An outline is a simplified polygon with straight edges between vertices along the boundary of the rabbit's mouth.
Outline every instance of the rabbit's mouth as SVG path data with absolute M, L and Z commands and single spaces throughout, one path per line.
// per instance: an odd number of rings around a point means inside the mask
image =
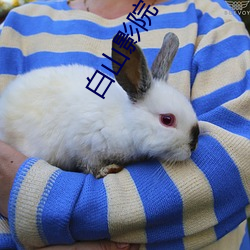
M 159 157 L 160 160 L 166 162 L 175 162 L 184 161 L 190 158 L 191 154 L 191 150 L 189 144 L 185 144 L 187 145 L 183 145 L 177 149 L 171 150 L 166 151 L 162 153 Z

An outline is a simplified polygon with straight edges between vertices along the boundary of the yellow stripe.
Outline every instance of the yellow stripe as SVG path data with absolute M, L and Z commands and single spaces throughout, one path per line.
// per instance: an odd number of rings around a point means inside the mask
M 162 29 L 150 30 L 150 32 L 144 32 L 140 34 L 141 36 L 141 42 L 138 44 L 143 48 L 160 48 L 162 44 L 164 36 L 169 32 L 173 32 L 174 33 L 178 36 L 180 44 L 179 48 L 181 48 L 191 43 L 192 45 L 196 37 L 196 33 L 195 31 L 197 26 L 196 22 L 191 24 L 185 27 L 185 32 L 184 29 L 166 28 Z M 189 36 L 186 35 L 189 34 Z M 153 37 L 154 39 L 151 38 Z
M 171 178 L 177 187 L 179 191 L 182 198 L 183 204 L 183 220 L 184 232 L 186 236 L 195 234 L 195 233 L 203 231 L 207 228 L 210 223 L 210 227 L 212 227 L 218 223 L 214 210 L 214 203 L 212 190 L 210 185 L 202 171 L 190 160 L 184 162 L 178 163 L 178 168 L 176 165 L 170 166 L 166 166 L 165 169 L 167 173 Z
M 57 21 L 61 20 L 65 21 L 72 20 L 81 20 L 85 19 L 91 22 L 99 24 L 106 27 L 114 27 L 120 25 L 124 22 L 130 22 L 126 19 L 128 14 L 118 18 L 114 19 L 107 19 L 89 12 L 73 9 L 75 10 L 60 10 L 54 9 L 49 6 L 36 4 L 29 4 L 22 8 L 18 8 L 13 10 L 17 13 L 22 14 L 28 13 L 27 15 L 31 17 L 35 17 L 43 15 L 45 16 L 49 16 L 53 21 Z M 155 6 L 159 11 L 157 16 L 167 13 L 171 13 L 182 12 L 186 11 L 188 7 L 188 3 L 182 3 L 184 4 L 166 5 L 168 6 L 160 5 Z M 131 4 L 131 12 L 135 9 Z
M 240 249 L 241 244 L 243 240 L 244 234 L 245 236 L 246 221 L 243 221 L 237 228 L 229 233 L 219 240 L 212 244 L 206 247 L 199 249 L 202 250 L 236 250 Z
M 186 70 L 185 71 L 181 71 L 176 73 L 171 73 L 169 76 L 168 80 L 168 84 L 172 86 L 187 97 L 189 100 L 190 98 L 190 90 L 191 86 L 190 81 L 190 72 Z
M 21 49 L 24 56 L 28 56 L 34 53 L 43 51 L 50 52 L 68 52 L 83 51 L 91 53 L 101 57 L 103 52 L 109 48 L 111 51 L 111 40 L 105 40 L 95 39 L 87 36 L 81 35 L 54 35 L 46 33 L 41 33 L 37 35 L 29 36 L 22 36 L 11 28 L 7 27 L 5 29 L 5 38 L 2 43 L 2 46 L 13 48 L 20 48 L 20 40 L 22 41 L 22 45 Z M 51 43 L 47 41 L 54 41 Z M 72 45 L 72 40 L 74 42 Z
M 223 106 L 233 112 L 245 118 L 246 119 L 250 120 L 250 92 L 249 90 L 245 92 L 241 96 L 232 100 L 228 102 L 224 105 Z
M 188 236 L 184 238 L 184 245 L 186 250 L 193 250 L 198 249 L 200 250 L 204 245 L 208 245 L 216 241 L 217 239 L 215 232 L 213 228 L 208 228 L 210 229 L 205 230 L 194 235 Z M 198 222 L 194 220 L 192 224 L 196 224 Z M 216 250 L 218 249 L 213 249 Z
M 234 75 L 227 72 L 232 68 L 250 69 L 250 60 L 249 62 L 250 55 L 250 51 L 246 51 L 237 57 L 231 58 L 215 67 L 209 70 L 199 73 L 196 77 L 192 90 L 193 98 L 198 98 L 204 96 L 213 92 L 226 86 L 230 83 L 239 81 L 245 77 L 245 70 L 234 70 Z M 222 76 L 216 79 L 215 75 Z M 242 60 L 243 57 L 247 60 Z M 202 83 L 202 88 L 201 86 Z
M 21 49 L 24 56 L 28 56 L 34 53 L 43 51 L 52 52 L 69 52 L 84 51 L 95 55 L 99 57 L 103 57 L 102 54 L 106 51 L 111 51 L 112 39 L 105 40 L 97 39 L 88 36 L 82 35 L 56 35 L 45 33 L 41 33 L 36 35 L 28 36 L 23 36 L 11 28 L 9 27 L 5 27 L 4 34 L 4 40 L 3 38 L 1 46 L 5 46 L 11 48 L 20 48 L 20 41 L 22 41 L 22 45 Z M 186 33 L 182 32 L 177 29 L 163 29 L 159 30 L 154 30 L 150 32 L 144 32 L 140 34 L 141 40 L 140 44 L 139 44 L 141 48 L 160 48 L 162 44 L 165 34 L 169 32 L 173 32 L 177 34 L 180 40 L 180 47 L 184 46 L 189 42 Z M 187 26 L 187 30 L 190 30 L 190 34 L 196 25 L 195 24 Z M 51 43 L 47 41 L 54 41 Z M 153 35 L 154 39 L 151 39 Z
M 121 17 L 114 20 L 111 20 L 103 18 L 92 13 L 80 10 L 60 10 L 54 9 L 49 6 L 36 4 L 31 4 L 24 6 L 21 8 L 14 9 L 15 12 L 23 15 L 27 14 L 27 16 L 31 17 L 46 16 L 50 17 L 53 21 L 64 21 L 81 20 L 85 19 L 89 21 L 90 22 L 96 23 L 106 27 L 113 27 L 119 25 L 121 25 L 124 20 L 127 17 Z
M 22 244 L 26 246 L 30 246 L 37 247 L 44 246 L 44 243 L 41 238 L 37 226 L 37 209 L 42 197 L 45 188 L 48 180 L 51 176 L 57 169 L 45 162 L 40 160 L 36 163 L 33 166 L 28 172 L 24 179 L 22 183 L 21 189 L 19 191 L 16 203 L 15 226 L 17 238 L 20 239 Z M 36 184 L 33 190 L 30 190 L 31 183 L 35 182 Z M 43 176 L 43 178 L 40 177 Z M 29 211 L 29 213 L 26 212 Z
M 228 10 L 222 8 L 219 4 L 220 3 L 213 2 L 210 0 L 201 0 L 203 1 L 196 0 L 195 3 L 196 7 L 202 11 L 204 13 L 208 13 L 211 17 L 216 18 L 222 18 L 225 22 L 234 20 L 238 20 L 232 15 L 228 14 Z
M 204 40 L 204 35 L 200 35 L 197 39 L 197 45 L 196 43 L 197 51 L 198 51 L 212 44 L 216 44 L 226 39 L 236 35 L 248 35 L 247 31 L 245 30 L 244 23 L 238 22 L 234 22 L 232 26 L 232 22 L 228 22 L 212 31 L 205 35 L 206 38 Z
M 236 135 L 229 132 L 217 126 L 207 122 L 200 122 L 203 132 L 209 134 L 219 142 L 227 152 L 230 156 L 236 165 L 239 166 L 238 168 L 244 188 L 247 193 L 249 201 L 250 201 L 250 177 L 249 179 L 250 173 L 249 163 L 250 161 L 250 140 L 241 136 Z
M 0 221 L 0 236 L 2 234 L 6 234 L 10 233 L 10 231 L 7 219 L 1 218 Z
M 16 13 L 23 14 L 28 13 L 28 16 L 32 17 L 36 17 L 42 15 L 48 16 L 55 21 L 62 20 L 66 21 L 71 20 L 79 20 L 86 19 L 91 22 L 100 24 L 100 25 L 108 27 L 113 27 L 121 24 L 126 18 L 128 14 L 125 15 L 119 18 L 113 19 L 109 19 L 103 18 L 92 13 L 80 10 L 60 10 L 54 9 L 49 6 L 36 4 L 29 4 L 22 8 L 13 9 Z M 209 0 L 205 0 L 201 1 L 195 1 L 196 7 L 205 13 L 208 12 L 214 18 L 223 18 L 224 21 L 233 20 L 237 19 L 231 15 L 229 15 L 224 10 L 219 7 L 218 3 L 214 3 Z M 159 11 L 158 16 L 165 13 L 172 13 L 185 12 L 189 6 L 190 3 L 193 3 L 193 1 L 189 1 L 180 4 L 168 5 L 164 5 L 158 4 L 160 5 L 155 6 Z M 134 7 L 131 5 L 131 12 L 133 11 Z
M 136 242 L 140 243 L 145 242 L 146 244 L 146 232 L 141 229 L 145 228 L 146 222 L 146 217 L 144 211 L 143 205 L 134 182 L 129 173 L 125 168 L 123 171 L 114 175 L 111 174 L 104 178 L 104 182 L 107 193 L 108 205 L 108 212 L 109 230 L 111 237 L 112 241 L 123 242 Z

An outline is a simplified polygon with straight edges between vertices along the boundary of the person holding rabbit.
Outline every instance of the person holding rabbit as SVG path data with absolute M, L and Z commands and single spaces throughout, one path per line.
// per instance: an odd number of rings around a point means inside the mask
M 121 96 L 114 94 L 115 87 L 111 86 L 107 93 L 107 98 L 117 98 L 117 106 L 111 105 L 109 114 L 94 112 L 89 114 L 92 123 L 106 131 L 102 124 L 112 118 L 112 125 L 119 124 L 119 116 L 112 117 L 124 98 L 128 101 L 138 97 L 138 89 L 144 93 L 142 100 L 136 99 L 135 105 L 146 104 L 138 110 L 136 117 L 130 117 L 123 126 L 130 126 L 133 120 L 142 119 L 140 125 L 134 128 L 132 142 L 140 138 L 141 142 L 134 150 L 144 150 L 144 141 L 148 141 L 152 151 L 159 153 L 156 158 L 142 159 L 125 165 L 122 171 L 97 180 L 93 175 L 61 170 L 57 167 L 71 169 L 72 164 L 47 163 L 42 156 L 23 154 L 17 145 L 12 147 L 0 142 L 0 211 L 2 215 L 0 222 L 0 249 L 52 249 L 63 249 L 62 245 L 79 249 L 111 249 L 128 248 L 128 244 L 118 245 L 111 242 L 130 243 L 133 248 L 148 249 L 244 249 L 247 245 L 246 219 L 249 215 L 250 188 L 249 183 L 250 141 L 249 81 L 250 63 L 249 58 L 250 40 L 244 25 L 234 13 L 227 15 L 231 10 L 224 0 L 170 0 L 165 1 L 144 1 L 153 14 L 153 7 L 157 8 L 158 14 L 145 19 L 148 31 L 140 29 L 140 41 L 136 46 L 140 47 L 143 55 L 136 63 L 146 70 L 138 72 L 129 62 L 116 80 L 123 88 Z M 134 11 L 135 1 L 71 1 L 61 0 L 57 1 L 36 2 L 17 8 L 10 12 L 5 21 L 0 36 L 0 79 L 2 98 L 19 77 L 31 76 L 34 72 L 41 72 L 40 79 L 46 81 L 50 79 L 48 69 L 61 67 L 65 70 L 76 65 L 102 70 L 101 65 L 108 62 L 102 54 L 111 54 L 112 39 L 117 32 L 132 23 L 127 18 L 128 13 Z M 178 37 L 179 47 L 175 57 L 155 61 L 161 50 L 166 34 L 174 33 Z M 177 146 L 190 145 L 186 156 L 170 163 L 164 161 L 164 156 L 173 149 L 178 138 L 174 138 L 178 129 L 186 131 L 182 138 L 188 138 Z M 161 105 L 168 106 L 168 119 L 175 117 L 170 129 L 174 132 L 157 147 L 154 140 L 161 131 L 162 115 L 166 114 Z M 50 105 L 49 110 L 39 109 L 39 105 L 35 108 L 33 120 L 23 121 L 7 133 L 9 139 L 17 129 L 33 123 L 35 117 L 52 113 L 56 105 Z M 149 93 L 155 86 L 154 81 L 160 74 L 164 77 L 168 86 L 177 92 L 170 91 L 158 93 L 151 100 Z M 84 93 L 80 91 L 84 104 L 79 106 L 79 112 L 95 104 L 98 97 L 94 95 L 84 103 Z M 42 137 L 35 135 L 33 144 L 42 153 L 52 151 L 42 144 Z M 77 138 L 71 136 L 55 148 L 69 144 L 72 150 L 77 143 Z M 58 137 L 57 130 L 44 131 L 51 140 L 50 147 Z M 95 150 L 100 144 L 100 138 L 92 135 L 90 139 Z M 27 96 L 16 90 L 17 95 L 9 99 L 14 102 Z M 76 118 L 68 112 L 72 126 L 70 132 L 75 131 L 74 122 Z M 162 144 L 170 141 L 168 150 L 160 152 Z M 156 130 L 149 128 L 156 118 L 159 124 Z M 20 116 L 21 120 L 29 112 L 30 106 Z M 200 133 L 197 147 L 197 127 L 198 120 Z M 66 105 L 78 105 L 77 98 Z M 175 48 L 171 44 L 162 55 Z M 151 112 L 151 116 L 142 116 L 145 111 Z M 46 99 L 57 100 L 48 93 Z M 182 101 L 183 95 L 192 103 Z M 139 82 L 148 84 L 137 88 Z M 129 158 L 133 158 L 138 152 L 133 152 Z M 131 37 L 139 40 L 138 33 Z M 57 114 L 61 126 L 64 122 Z M 118 147 L 122 140 L 113 143 Z M 32 133 L 32 126 L 25 130 Z M 7 143 L 15 145 L 16 140 Z M 34 96 L 34 104 L 39 98 Z M 55 91 L 61 90 L 59 84 Z M 54 87 L 57 81 L 51 81 Z M 106 105 L 105 100 L 98 100 Z M 130 91 L 135 87 L 137 92 Z M 33 125 L 35 131 L 38 125 Z M 62 77 L 66 81 L 70 78 Z

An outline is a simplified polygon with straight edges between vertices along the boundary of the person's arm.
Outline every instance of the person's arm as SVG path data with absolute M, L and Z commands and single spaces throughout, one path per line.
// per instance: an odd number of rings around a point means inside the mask
M 12 239 L 9 228 L 7 219 L 8 215 L 8 204 L 10 191 L 17 171 L 22 164 L 26 164 L 27 157 L 14 149 L 8 145 L 0 141 L 0 204 L 0 243 L 1 249 L 16 249 L 16 245 Z M 52 247 L 40 248 L 36 250 L 60 250 L 65 249 L 69 250 L 70 247 L 76 250 L 120 250 L 118 249 L 129 250 L 127 249 L 134 250 L 139 249 L 139 245 L 133 245 L 121 243 L 116 243 L 108 241 L 96 241 L 94 242 L 81 242 L 65 246 L 60 245 Z
M 0 216 L 0 245 L 1 249 L 15 249 L 15 244 L 12 239 L 9 228 L 7 219 L 6 218 L 8 215 L 7 211 L 10 191 L 14 180 L 15 175 L 18 169 L 23 162 L 27 157 L 20 153 L 15 150 L 8 145 L 0 141 L 0 202 L 0 208 L 1 214 L 6 217 Z
M 27 158 L 27 157 L 17 151 L 8 145 L 0 141 L 0 181 L 1 185 L 0 194 L 0 201 L 1 199 L 0 208 L 1 214 L 7 217 L 8 217 L 7 205 L 9 200 L 9 193 L 13 184 L 14 178 L 17 171 L 21 165 Z

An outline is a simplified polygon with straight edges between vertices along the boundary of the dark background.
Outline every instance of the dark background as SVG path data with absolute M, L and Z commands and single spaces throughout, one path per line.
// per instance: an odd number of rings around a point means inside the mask
M 241 12 L 240 10 L 236 13 L 240 14 L 241 19 L 242 19 L 245 24 L 248 31 L 250 34 L 250 1 L 247 6 L 248 7 L 243 8 Z M 247 2 L 245 1 L 239 0 L 235 0 L 231 1 L 225 0 L 228 2 L 236 2 L 234 3 L 238 2 L 239 4 L 243 2 Z

